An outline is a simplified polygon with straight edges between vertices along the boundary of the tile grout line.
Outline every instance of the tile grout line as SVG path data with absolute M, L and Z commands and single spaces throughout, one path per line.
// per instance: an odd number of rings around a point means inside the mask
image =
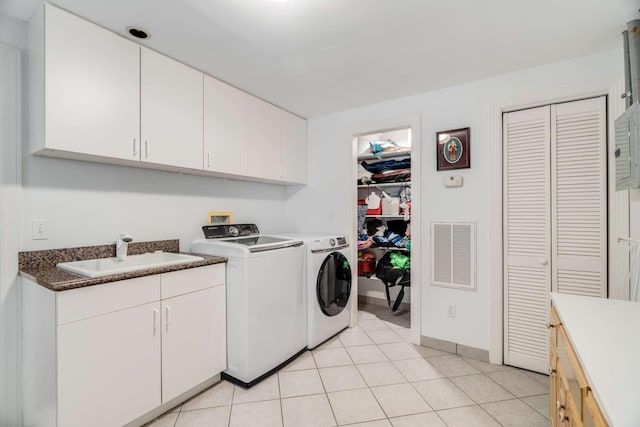
M 509 394 L 514 397 L 511 399 L 506 399 L 494 401 L 496 402 L 509 400 L 518 399 L 520 398 L 517 396 L 505 387 L 500 384 L 492 378 L 485 374 L 479 374 L 484 376 L 488 379 L 494 383 L 500 388 Z M 457 377 L 452 377 L 455 378 L 460 378 L 465 376 L 459 376 Z M 475 402 L 476 402 L 470 395 L 469 397 Z M 451 381 L 453 383 L 457 386 L 458 386 L 455 382 Z M 483 403 L 478 403 L 476 404 L 480 405 Z M 484 402 L 487 403 L 494 403 L 492 402 Z M 471 375 L 465 375 L 468 376 L 473 376 Z M 472 374 L 475 375 L 479 375 L 477 374 Z
M 353 359 L 344 345 L 343 346 L 343 347 L 348 356 L 356 370 L 359 373 L 367 387 L 365 388 L 359 388 L 362 389 L 366 389 L 372 394 L 378 405 L 382 411 L 383 414 L 385 414 L 385 419 L 389 420 L 387 416 L 386 412 L 371 389 L 369 385 L 359 369 L 358 370 L 358 365 L 355 363 Z M 322 376 L 319 374 L 328 400 L 337 425 L 339 425 L 338 422 L 333 406 L 331 403 L 331 401 L 328 396 L 328 393 L 326 392 L 326 388 L 322 379 Z M 342 345 L 343 343 L 339 339 L 339 334 L 338 336 L 338 340 Z M 364 334 L 370 338 L 366 332 Z M 345 391 L 351 391 L 349 390 L 342 390 Z M 350 365 L 344 365 L 347 366 L 352 366 Z M 377 347 L 375 343 L 373 344 Z M 320 367 L 319 369 L 318 367 L 318 373 L 319 371 Z M 373 421 L 377 421 L 375 420 L 370 420 Z M 379 348 L 377 349 L 381 351 Z M 356 389 L 354 390 L 358 390 L 360 389 Z M 360 319 L 358 322 L 359 323 Z
M 547 416 L 539 411 L 531 405 L 526 402 L 523 398 L 519 398 L 523 403 L 532 409 L 537 413 L 544 417 L 546 419 L 550 421 L 550 413 L 549 416 Z M 535 396 L 526 396 L 529 397 L 537 397 Z M 543 396 L 541 395 L 536 395 L 539 396 Z M 548 411 L 548 408 L 547 409 Z
M 433 412 L 434 412 L 436 416 L 440 419 L 445 426 L 449 426 L 448 425 L 446 422 L 437 411 L 434 410 Z
M 327 390 L 321 375 L 319 371 L 321 369 L 317 367 L 317 364 L 314 358 L 314 364 L 316 364 L 316 369 L 318 370 L 318 374 L 324 391 L 324 394 L 329 404 L 330 409 L 333 417 L 337 427 L 338 422 L 332 403 L 331 405 L 331 401 L 329 398 Z
M 501 384 L 496 380 L 488 375 L 485 376 L 488 378 L 499 386 L 506 390 L 506 391 L 510 393 L 518 399 L 521 399 L 521 397 L 516 395 L 515 393 L 511 391 Z M 524 397 L 532 397 L 530 396 L 521 396 Z M 547 394 L 549 393 L 544 393 Z
M 236 385 L 234 384 L 232 384 L 233 388 L 232 389 L 231 403 L 229 413 L 229 417 L 227 423 L 227 427 L 230 427 L 231 420 L 232 416 L 234 403 L 235 397 Z
M 282 405 L 282 395 L 280 383 L 280 379 L 279 377 L 280 373 L 279 371 L 275 373 L 275 374 L 278 385 L 278 400 L 280 408 L 281 420 L 281 426 L 283 427 L 284 425 L 284 417 Z
M 385 416 L 384 420 L 385 419 L 391 423 L 391 422 L 387 413 L 375 394 L 371 389 L 371 387 L 366 388 L 371 394 L 378 405 L 382 412 Z M 371 422 L 375 421 L 382 420 L 382 419 L 377 419 L 379 420 L 375 420 L 363 421 L 366 422 Z
M 479 404 L 477 406 L 488 415 L 491 419 L 495 420 L 497 424 L 504 427 L 504 424 L 500 423 L 499 420 L 498 420 L 483 407 Z
M 421 395 L 412 382 L 408 379 L 406 375 L 402 373 L 394 362 L 380 347 L 380 345 L 391 344 L 402 344 L 408 342 L 402 337 L 392 328 L 387 325 L 387 330 L 391 330 L 402 339 L 402 342 L 394 343 L 385 343 L 381 344 L 375 343 L 375 345 L 395 368 L 407 381 L 409 385 L 416 393 L 423 402 L 425 402 L 430 409 L 428 412 L 420 412 L 412 414 L 399 415 L 399 417 L 417 415 L 432 412 L 446 425 L 446 423 L 429 403 L 424 396 Z M 387 416 L 387 420 L 391 423 L 391 418 L 382 405 L 373 391 L 369 388 L 374 397 L 383 411 Z M 406 359 L 398 359 L 401 360 L 412 360 L 427 359 L 422 356 L 416 351 L 417 356 L 419 357 Z M 437 367 L 433 367 L 441 374 L 444 375 Z M 398 384 L 389 384 L 392 385 L 402 385 L 403 383 Z
M 436 412 L 436 411 L 423 395 L 416 389 L 414 384 L 413 382 L 409 382 L 409 383 L 413 389 L 424 402 L 428 405 L 432 412 Z
M 385 418 L 391 425 L 391 422 L 387 413 L 377 397 L 364 377 L 364 376 L 358 367 L 358 365 L 354 363 L 356 369 L 362 377 L 364 381 L 367 386 L 367 390 L 371 393 L 382 412 L 385 416 L 384 420 Z M 378 344 L 374 342 L 375 347 L 387 358 L 390 363 L 390 360 L 386 354 L 381 350 Z M 365 330 L 365 334 L 373 341 L 373 340 Z M 350 359 L 351 357 L 350 353 L 349 355 Z M 375 420 L 369 420 L 372 421 L 377 421 Z M 386 362 L 381 362 L 384 363 Z M 352 360 L 353 363 L 353 359 Z

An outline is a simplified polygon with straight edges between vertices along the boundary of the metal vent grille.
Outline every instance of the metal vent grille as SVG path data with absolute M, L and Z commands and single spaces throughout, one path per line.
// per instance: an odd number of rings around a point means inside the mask
M 431 222 L 431 285 L 449 287 L 471 290 L 475 290 L 475 222 Z

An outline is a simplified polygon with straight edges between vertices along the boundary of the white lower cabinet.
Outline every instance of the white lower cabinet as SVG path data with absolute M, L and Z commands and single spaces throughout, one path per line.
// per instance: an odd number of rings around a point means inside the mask
M 57 327 L 58 391 L 58 426 L 122 426 L 161 405 L 161 378 L 159 374 L 161 363 L 159 318 L 160 302 L 156 302 L 62 325 Z M 154 317 L 157 323 L 154 328 Z
M 225 286 L 219 286 L 167 299 L 162 301 L 162 402 L 166 403 L 192 387 L 226 369 L 226 346 L 220 344 L 225 342 L 226 321 L 225 308 Z
M 166 403 L 177 404 L 176 397 L 187 398 L 226 368 L 226 327 L 225 264 L 208 266 L 57 292 L 51 291 L 23 277 L 23 319 L 24 327 L 23 360 L 23 396 L 24 426 L 119 426 L 134 422 L 141 425 L 145 417 Z

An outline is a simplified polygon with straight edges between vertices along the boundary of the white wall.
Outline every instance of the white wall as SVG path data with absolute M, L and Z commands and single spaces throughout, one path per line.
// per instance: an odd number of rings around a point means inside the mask
M 20 293 L 17 277 L 17 251 L 19 247 L 19 210 L 20 190 L 19 143 L 20 137 L 19 84 L 20 70 L 19 65 L 20 51 L 5 46 L 21 48 L 26 47 L 26 24 L 0 13 L 0 426 L 12 426 L 20 424 Z
M 420 242 L 424 249 L 423 266 L 421 334 L 483 349 L 489 349 L 489 314 L 490 264 L 492 257 L 502 255 L 490 253 L 491 142 L 497 104 L 501 100 L 517 97 L 536 99 L 535 93 L 594 79 L 614 82 L 622 77 L 622 55 L 620 51 L 613 51 L 503 75 L 467 84 L 389 101 L 311 119 L 308 124 L 309 154 L 309 183 L 305 188 L 288 190 L 290 200 L 287 206 L 287 220 L 295 230 L 350 233 L 353 211 L 349 205 L 352 170 L 352 134 L 355 129 L 362 129 L 363 123 L 375 127 L 376 121 L 385 122 L 421 114 L 422 166 L 422 213 L 423 235 Z M 471 220 L 477 222 L 477 291 L 465 291 L 429 286 L 428 244 L 429 222 L 433 220 Z M 464 187 L 448 189 L 443 187 L 442 178 L 452 173 L 437 172 L 434 152 L 435 134 L 438 130 L 471 127 L 471 168 L 454 172 L 464 177 Z M 446 304 L 456 304 L 458 316 L 453 319 L 445 316 Z
M 23 250 L 28 250 L 114 243 L 117 233 L 128 232 L 138 241 L 180 238 L 180 250 L 188 250 L 192 240 L 199 235 L 199 227 L 204 224 L 207 211 L 234 211 L 234 222 L 254 222 L 266 233 L 285 232 L 285 190 L 282 186 L 244 182 L 142 169 L 47 158 L 25 154 L 23 164 Z M 49 220 L 49 240 L 31 240 L 31 222 L 35 219 Z
M 13 18 L 0 12 L 0 43 L 16 47 L 21 49 L 25 49 L 27 45 L 27 24 L 23 21 Z
M 630 221 L 629 225 L 630 237 L 636 239 L 640 239 L 640 189 L 629 189 L 630 205 Z

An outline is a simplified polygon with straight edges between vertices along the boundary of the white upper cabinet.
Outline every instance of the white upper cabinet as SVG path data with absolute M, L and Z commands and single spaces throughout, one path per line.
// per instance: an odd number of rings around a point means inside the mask
M 30 153 L 46 156 L 236 178 L 255 181 L 288 184 L 304 184 L 307 180 L 306 120 L 222 82 L 186 65 L 160 54 L 45 2 L 32 19 L 29 26 L 29 92 Z
M 306 120 L 285 111 L 281 111 L 281 127 L 282 137 L 281 141 L 282 159 L 282 170 L 283 180 L 290 183 L 307 184 L 307 124 Z
M 282 180 L 281 152 L 281 121 L 280 116 L 281 110 L 273 105 L 252 96 L 249 102 L 249 144 L 248 159 L 249 175 L 254 177 L 272 180 Z
M 112 158 L 137 160 L 139 156 L 139 122 L 140 100 L 139 46 L 117 35 L 47 4 L 45 12 L 44 35 L 40 34 L 46 40 L 44 53 L 45 85 L 45 148 Z
M 249 95 L 205 74 L 204 81 L 204 147 L 203 170 L 240 175 L 247 175 L 247 158 Z
M 203 109 L 203 74 L 174 60 L 143 47 L 141 51 L 141 161 L 193 169 L 202 169 L 202 131 Z
M 254 177 L 291 183 L 307 183 L 307 161 L 306 120 L 296 116 L 257 98 L 251 97 L 249 103 L 249 130 L 248 155 L 249 167 L 248 174 Z

